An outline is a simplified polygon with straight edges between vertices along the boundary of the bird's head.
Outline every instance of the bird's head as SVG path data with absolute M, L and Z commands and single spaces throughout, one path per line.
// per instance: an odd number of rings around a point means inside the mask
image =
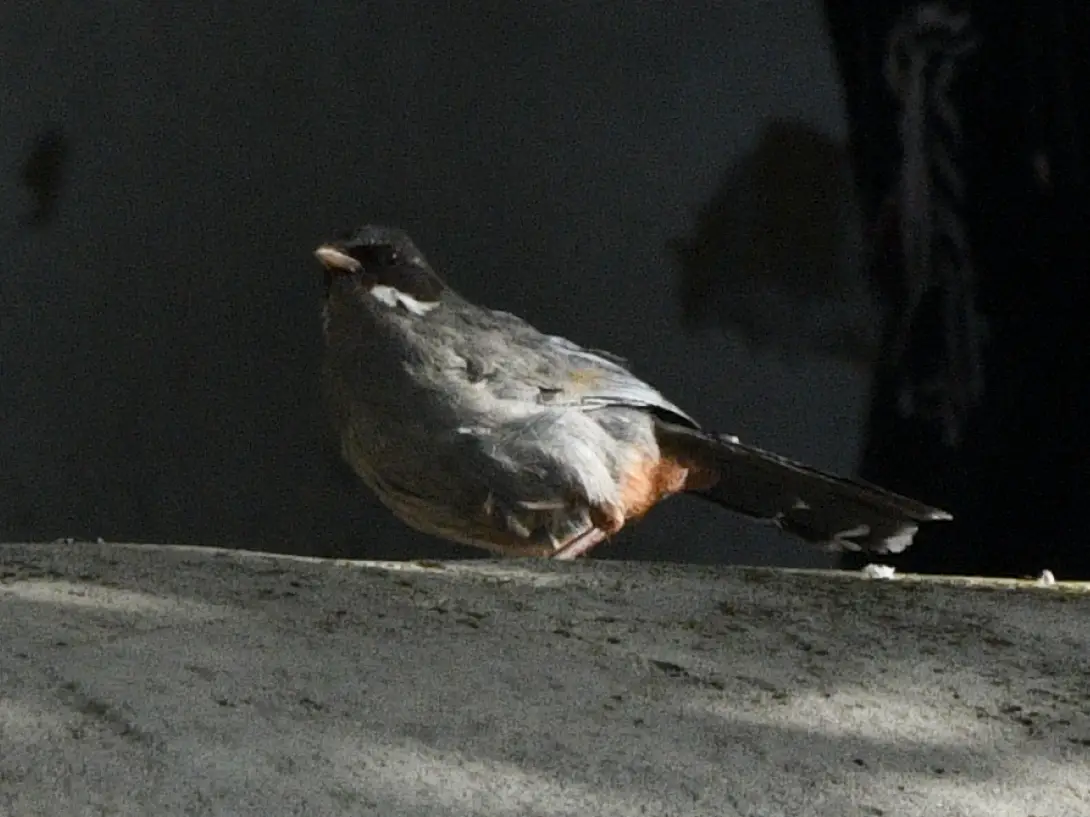
M 442 293 L 447 288 L 405 231 L 395 228 L 376 225 L 366 225 L 334 240 L 324 243 L 315 250 L 314 255 L 324 267 L 327 300 L 373 300 L 372 307 L 407 311 L 416 315 L 424 315 L 439 306 Z

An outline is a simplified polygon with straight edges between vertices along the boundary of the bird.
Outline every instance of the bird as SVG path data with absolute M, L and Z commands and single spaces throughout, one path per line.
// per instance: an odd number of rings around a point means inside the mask
M 320 244 L 313 252 L 323 269 L 321 389 L 341 455 L 358 477 L 399 520 L 418 531 L 505 557 L 540 557 L 569 560 L 584 556 L 666 499 L 679 494 L 698 497 L 832 551 L 898 553 L 910 545 L 921 523 L 952 519 L 947 512 L 858 479 L 837 476 L 742 442 L 736 436 L 705 431 L 693 417 L 635 374 L 623 358 L 541 331 L 515 314 L 471 303 L 438 274 L 404 229 L 368 223 Z

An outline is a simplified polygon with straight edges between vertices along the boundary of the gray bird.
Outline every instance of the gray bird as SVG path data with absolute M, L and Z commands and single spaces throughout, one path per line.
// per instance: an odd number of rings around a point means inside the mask
M 573 558 L 586 553 L 669 496 L 689 493 L 833 549 L 897 553 L 909 545 L 921 522 L 951 519 L 948 513 L 861 481 L 838 477 L 739 442 L 736 437 L 703 432 L 692 417 L 634 374 L 617 358 L 541 332 L 515 315 L 471 304 L 443 281 L 404 231 L 371 224 L 314 251 L 325 270 L 323 387 L 345 461 L 396 516 L 416 530 L 504 555 Z

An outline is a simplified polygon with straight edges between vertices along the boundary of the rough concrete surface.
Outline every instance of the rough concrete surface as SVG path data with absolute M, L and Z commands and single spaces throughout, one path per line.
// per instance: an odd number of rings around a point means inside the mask
M 872 578 L 834 573 L 594 562 L 559 565 L 539 562 L 389 563 L 333 562 L 199 548 L 78 544 L 0 546 L 0 815 L 473 815 L 747 815 L 1071 817 L 1090 815 L 1090 595 L 1083 586 Z

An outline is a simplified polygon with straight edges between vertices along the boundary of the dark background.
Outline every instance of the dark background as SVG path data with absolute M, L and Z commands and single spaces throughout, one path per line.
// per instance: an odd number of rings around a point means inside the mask
M 916 3 L 906 0 L 826 0 L 825 4 L 847 103 L 850 151 L 868 250 L 864 268 L 884 293 L 885 328 L 868 407 L 866 440 L 858 469 L 867 478 L 952 510 L 954 523 L 926 527 L 909 550 L 893 560 L 898 568 L 923 572 L 1032 576 L 1046 569 L 1065 579 L 1090 579 L 1090 545 L 1086 533 L 1086 505 L 1090 490 L 1090 353 L 1090 5 L 1072 0 Z M 929 271 L 944 283 L 930 289 L 910 318 L 911 331 L 901 353 L 890 330 L 906 317 L 904 242 L 898 240 L 898 216 L 915 209 L 900 182 L 904 140 L 895 102 L 883 77 L 890 31 L 915 27 L 921 49 L 960 53 L 947 92 L 934 95 L 947 71 L 941 59 L 926 62 L 925 139 L 933 145 L 927 159 L 937 208 L 931 224 L 960 224 L 962 242 L 936 241 Z M 943 423 L 927 415 L 927 390 L 918 390 L 924 411 L 905 413 L 898 404 L 905 384 L 928 384 L 946 360 L 965 360 L 948 327 L 970 327 L 982 350 L 974 366 L 956 365 L 955 386 L 937 394 L 954 398 L 960 429 L 956 445 L 947 440 Z M 945 297 L 969 280 L 976 321 L 959 305 L 951 311 Z M 974 381 L 974 370 L 983 388 L 974 400 L 958 402 L 958 390 Z M 941 122 L 952 111 L 957 114 L 957 127 Z M 861 559 L 849 555 L 842 564 L 858 567 Z M 952 258 L 956 276 L 941 274 Z M 968 250 L 950 253 L 957 242 Z
M 879 322 L 858 273 L 861 232 L 850 176 L 843 94 L 821 4 L 802 0 L 703 4 L 469 3 L 210 4 L 189 8 L 84 1 L 5 4 L 0 13 L 2 142 L 0 262 L 0 539 L 94 538 L 215 544 L 366 557 L 477 555 L 406 531 L 338 468 L 317 394 L 319 272 L 310 251 L 334 232 L 368 220 L 405 226 L 438 267 L 469 297 L 523 314 L 542 328 L 626 355 L 640 372 L 711 427 L 835 471 L 856 471 L 863 441 Z M 600 556 L 808 565 L 830 564 L 828 557 L 694 501 L 674 500 Z M 868 100 L 866 71 L 882 58 L 854 44 L 878 43 L 901 2 L 873 16 L 852 2 L 829 3 L 840 10 L 838 57 L 864 55 L 853 81 L 854 160 L 868 157 L 860 132 L 890 142 L 889 102 Z M 728 225 L 728 286 L 706 291 L 680 274 L 676 249 L 711 213 Z M 888 462 L 919 451 L 922 437 L 893 430 L 867 474 L 915 494 L 928 473 L 907 478 Z M 828 355 L 781 352 L 764 336 L 788 328 Z M 863 167 L 863 189 L 884 183 L 889 167 Z M 765 267 L 782 273 L 778 295 L 759 286 Z M 935 473 L 962 468 L 940 451 Z

